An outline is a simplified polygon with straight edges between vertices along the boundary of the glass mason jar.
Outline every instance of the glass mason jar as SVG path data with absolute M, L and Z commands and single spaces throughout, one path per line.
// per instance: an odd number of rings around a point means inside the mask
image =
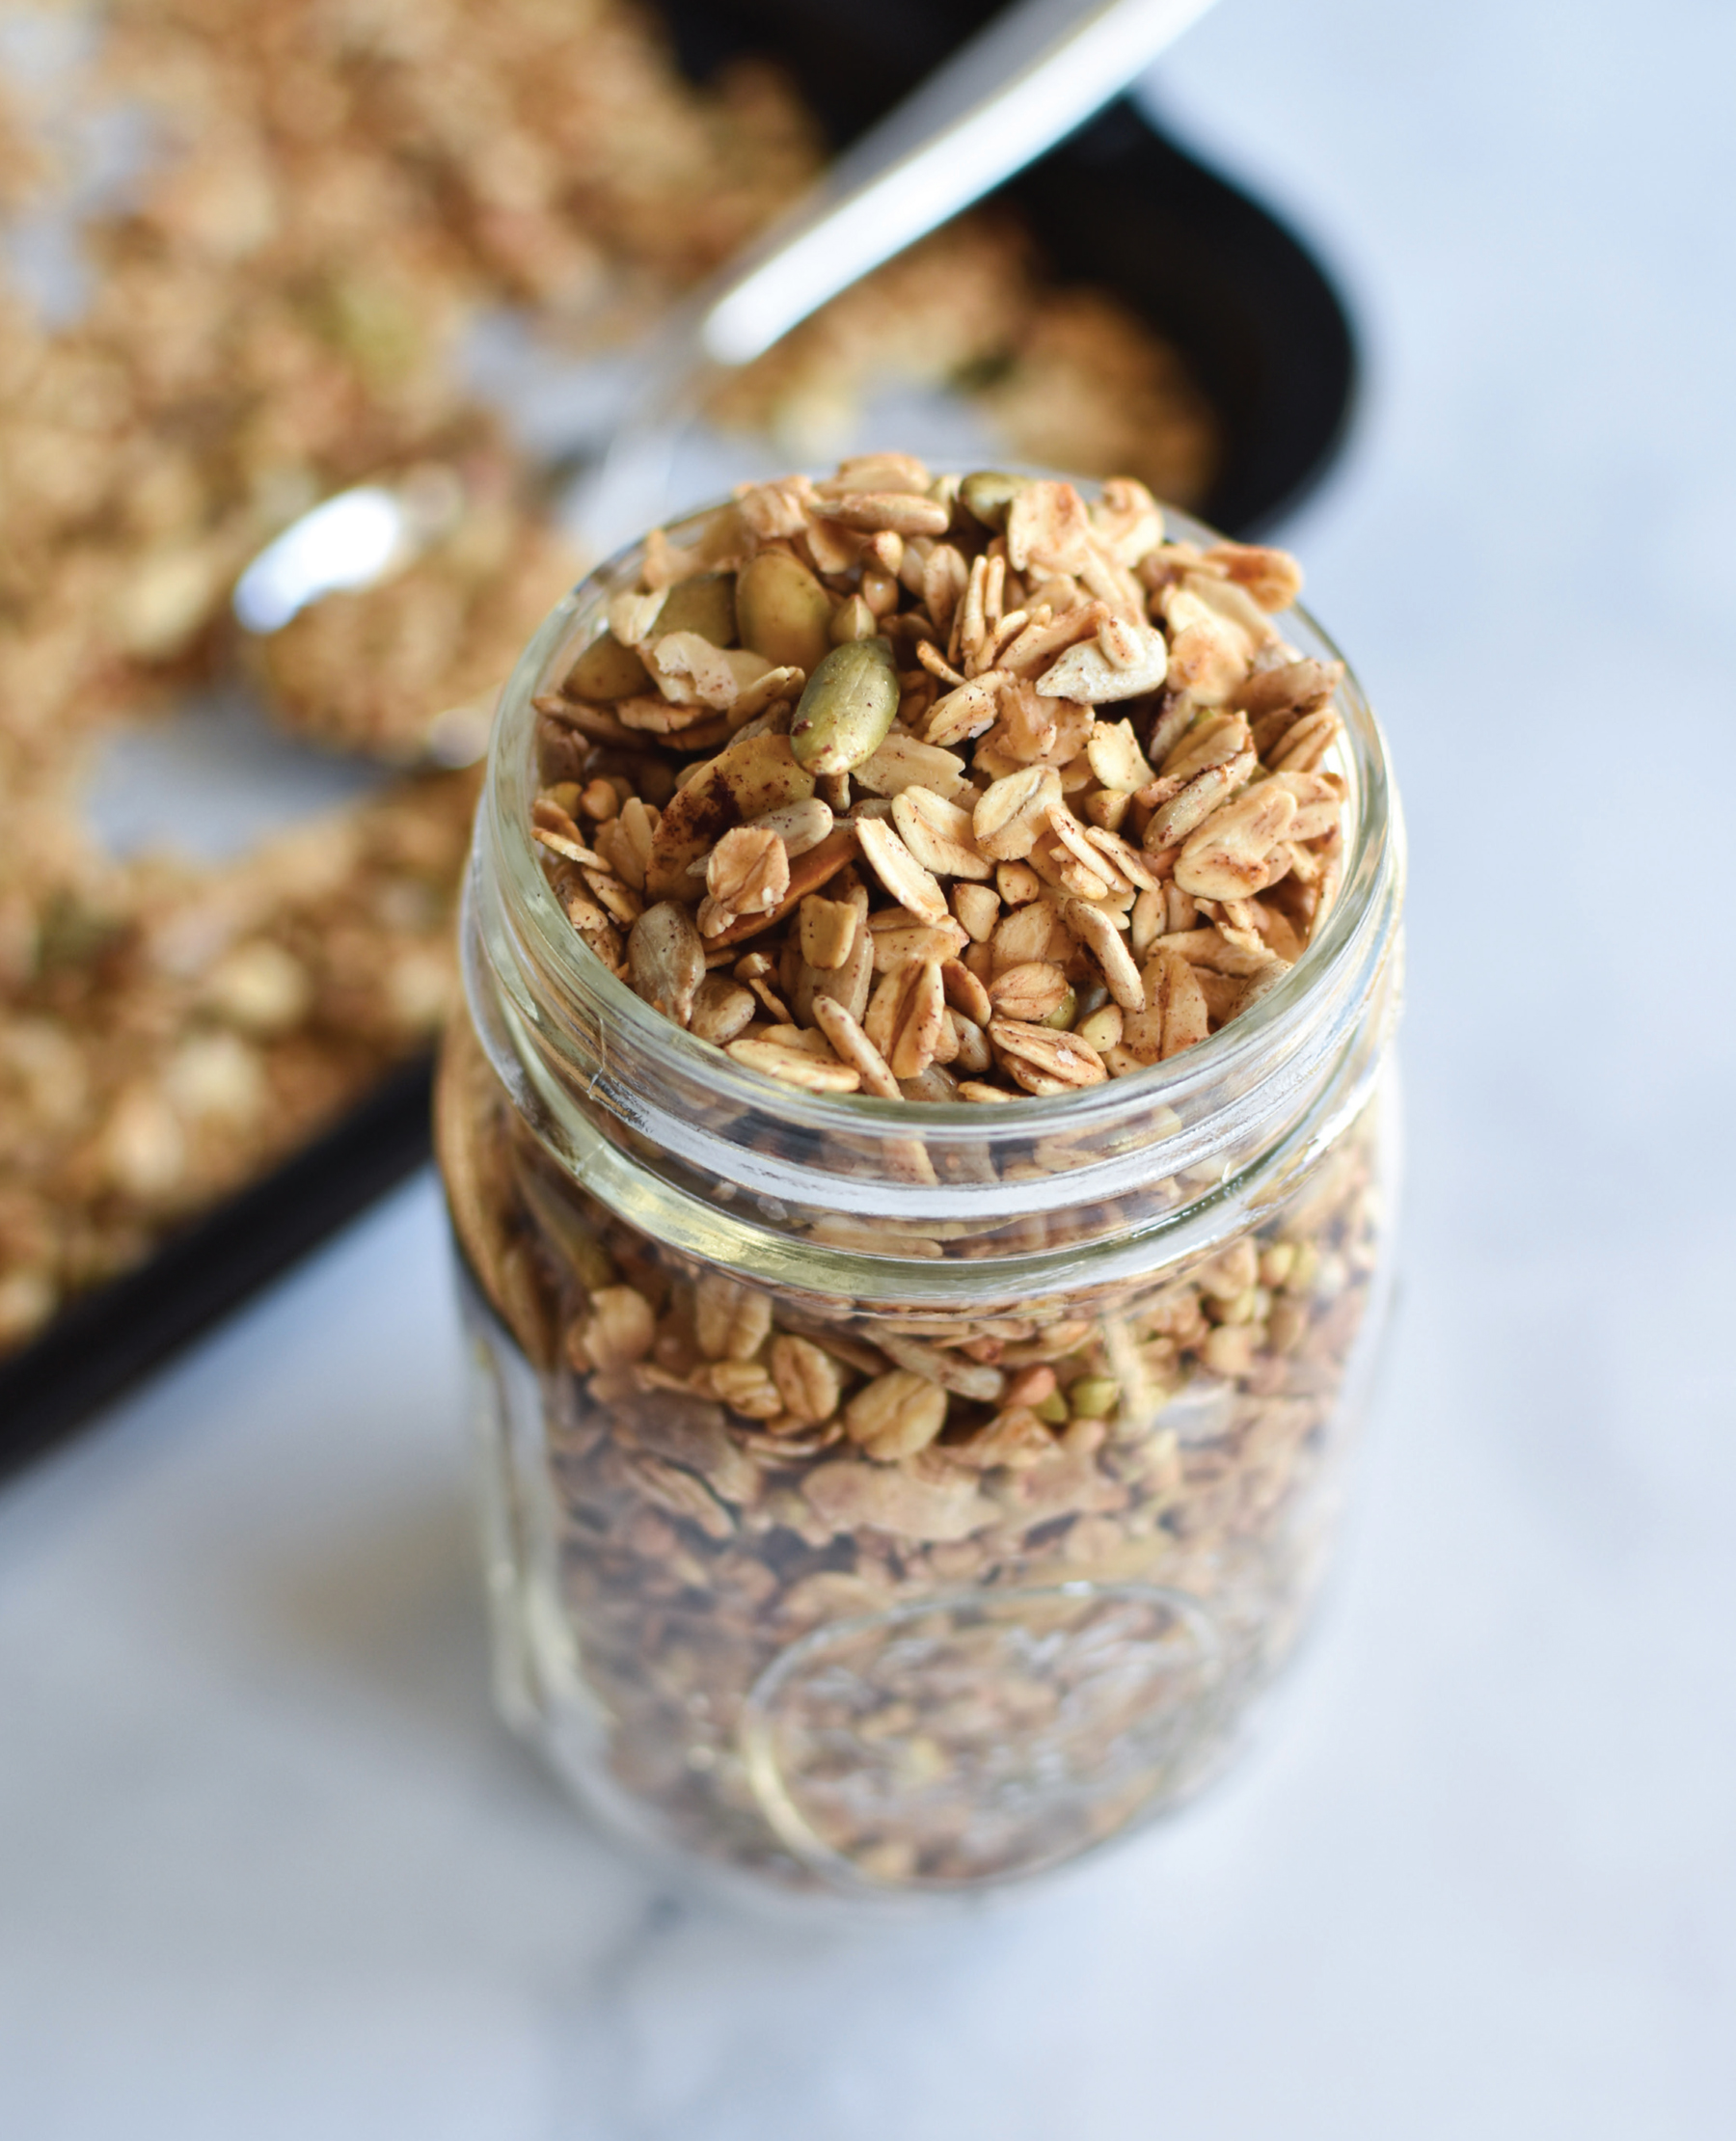
M 500 1707 L 591 1809 L 636 1837 L 778 1885 L 856 1895 L 968 1889 L 1059 1864 L 1175 1805 L 1221 1766 L 1254 1699 L 1290 1654 L 1316 1589 L 1384 1313 L 1397 1150 L 1387 1053 L 1399 989 L 1402 834 L 1378 727 L 1348 678 L 1335 765 L 1349 783 L 1341 889 L 1295 966 L 1216 1035 L 1164 1063 L 1056 1099 L 919 1105 L 775 1086 L 648 1008 L 581 944 L 547 882 L 529 834 L 532 798 L 571 743 L 536 711 L 639 570 L 634 548 L 583 582 L 546 620 L 505 689 L 476 826 L 463 934 L 469 1014 L 449 1034 L 437 1106 L 440 1153 L 460 1247 L 485 1474 L 486 1556 Z M 841 1436 L 840 1402 L 891 1369 L 900 1412 L 944 1407 L 946 1428 L 912 1456 L 874 1457 Z M 1321 660 L 1335 650 L 1295 611 L 1286 634 Z

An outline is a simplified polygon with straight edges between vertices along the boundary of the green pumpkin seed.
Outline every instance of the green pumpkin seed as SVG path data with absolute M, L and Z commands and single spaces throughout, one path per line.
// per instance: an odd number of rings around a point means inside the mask
M 986 527 L 999 528 L 1004 527 L 1012 499 L 1029 483 L 1029 478 L 996 471 L 977 471 L 964 476 L 960 487 L 960 495 L 971 514 Z
M 1077 1009 L 1077 992 L 1070 986 L 1064 998 L 1056 1010 L 1040 1022 L 1059 1031 L 1071 1030 Z
M 736 589 L 736 610 L 743 645 L 775 665 L 793 665 L 811 675 L 827 650 L 832 603 L 826 589 L 799 559 L 781 551 L 759 551 L 739 573 Z
M 888 735 L 897 712 L 900 691 L 890 641 L 880 637 L 844 643 L 828 652 L 815 668 L 798 705 L 790 732 L 790 745 L 797 762 L 816 775 L 848 772 L 872 755 Z
M 1069 1408 L 1073 1418 L 1100 1419 L 1108 1417 L 1116 1408 L 1120 1395 L 1119 1383 L 1112 1378 L 1100 1376 L 1081 1377 L 1070 1385 L 1067 1394 Z
M 657 614 L 652 636 L 654 641 L 670 633 L 692 631 L 713 645 L 723 648 L 735 644 L 737 628 L 735 575 L 726 573 L 698 573 L 670 586 Z
M 609 702 L 651 690 L 650 677 L 636 650 L 623 645 L 607 630 L 581 654 L 565 679 L 564 690 L 569 696 L 591 702 Z

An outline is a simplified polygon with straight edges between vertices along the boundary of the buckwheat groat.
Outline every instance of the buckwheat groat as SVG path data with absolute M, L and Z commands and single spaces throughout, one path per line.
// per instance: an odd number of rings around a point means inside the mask
M 635 561 L 553 620 L 509 700 L 479 824 L 471 962 L 473 1016 L 448 1045 L 438 1127 L 485 1382 L 502 1699 L 588 1799 L 640 1832 L 788 1883 L 857 1889 L 966 1886 L 1061 1861 L 1178 1800 L 1208 1773 L 1293 1640 L 1317 1577 L 1380 1295 L 1386 1135 L 1377 1083 L 1394 999 L 1399 863 L 1371 721 L 1293 602 L 1300 575 L 1285 554 L 1166 532 L 1142 486 L 942 475 L 893 453 L 766 486 L 647 542 Z

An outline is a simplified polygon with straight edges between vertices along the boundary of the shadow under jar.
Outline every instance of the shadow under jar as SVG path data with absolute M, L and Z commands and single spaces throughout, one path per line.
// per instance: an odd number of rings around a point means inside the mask
M 579 940 L 553 894 L 529 833 L 540 772 L 537 711 L 640 569 L 637 547 L 589 577 L 547 619 L 505 690 L 476 828 L 464 931 L 469 1012 L 448 1038 L 438 1106 L 439 1149 L 460 1244 L 485 1474 L 486 1550 L 500 1707 L 591 1809 L 635 1837 L 774 1887 L 862 1896 L 975 1888 L 1059 1865 L 1173 1807 L 1222 1766 L 1252 1702 L 1291 1652 L 1318 1583 L 1384 1314 L 1397 1144 L 1386 1057 L 1399 990 L 1402 836 L 1378 726 L 1348 677 L 1333 765 L 1346 781 L 1343 890 L 1289 973 L 1213 1036 L 1166 1062 L 1057 1098 L 923 1105 L 779 1087 L 649 1009 Z M 882 1460 L 841 1434 L 839 1409 L 889 1371 L 945 1424 L 916 1454 Z M 1336 651 L 1296 610 L 1286 637 L 1323 661 Z M 1209 542 L 1210 532 L 1173 513 L 1170 532 Z

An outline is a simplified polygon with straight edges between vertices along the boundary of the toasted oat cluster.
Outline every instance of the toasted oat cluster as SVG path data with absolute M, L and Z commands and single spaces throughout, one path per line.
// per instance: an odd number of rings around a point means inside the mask
M 1288 646 L 1273 619 L 1299 592 L 1299 569 L 1281 550 L 1165 540 L 1161 511 L 1137 479 L 1112 478 L 1091 503 L 1070 483 L 988 473 L 936 476 L 911 456 L 889 452 L 845 462 L 833 476 L 748 486 L 700 527 L 651 536 L 638 586 L 619 593 L 557 691 L 540 698 L 544 775 L 531 828 L 562 908 L 584 942 L 650 1005 L 742 1064 L 806 1091 L 986 1102 L 1066 1094 L 1176 1056 L 1237 1015 L 1294 963 L 1331 905 L 1341 875 L 1346 784 L 1327 762 L 1343 725 L 1333 702 L 1341 672 Z

